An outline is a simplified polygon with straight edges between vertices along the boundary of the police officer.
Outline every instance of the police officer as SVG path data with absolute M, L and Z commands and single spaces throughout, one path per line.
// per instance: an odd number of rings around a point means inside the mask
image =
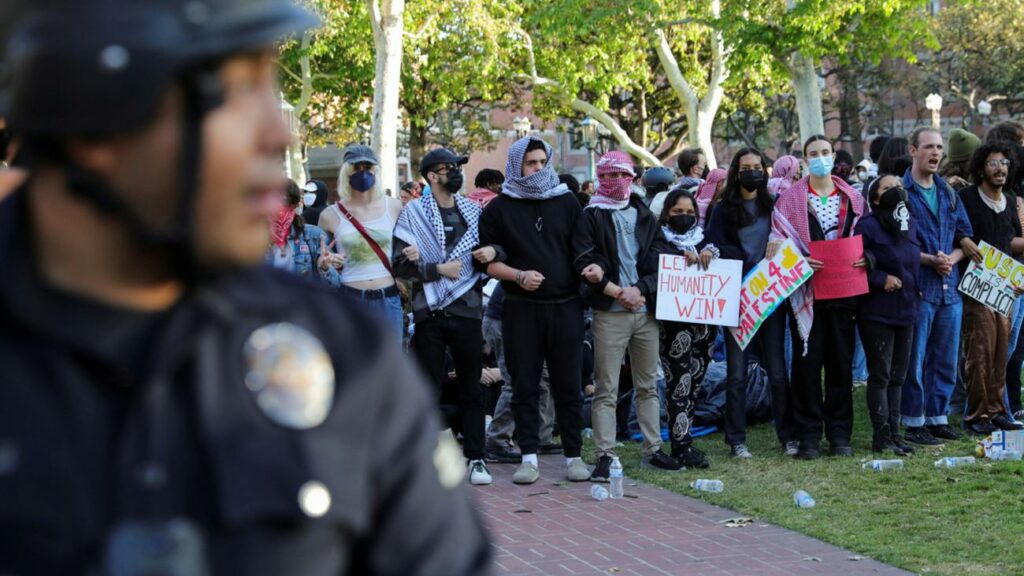
M 673 172 L 669 169 L 661 166 L 657 166 L 645 170 L 642 177 L 642 184 L 646 192 L 645 198 L 652 212 L 656 215 L 660 215 L 665 199 L 673 185 L 675 178 Z
M 287 0 L 56 0 L 6 1 L 0 18 L 9 28 L 1 113 L 20 137 L 29 179 L 0 205 L 0 574 L 479 574 L 489 563 L 488 540 L 460 482 L 465 470 L 453 441 L 440 443 L 426 388 L 377 321 L 329 292 L 288 275 L 257 267 L 268 242 L 267 218 L 281 202 L 281 156 L 290 137 L 280 118 L 274 69 L 275 39 L 310 27 L 316 20 Z

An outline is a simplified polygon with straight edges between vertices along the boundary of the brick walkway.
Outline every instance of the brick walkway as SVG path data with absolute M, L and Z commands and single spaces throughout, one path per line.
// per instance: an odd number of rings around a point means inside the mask
M 728 528 L 720 521 L 740 516 L 734 512 L 658 488 L 626 480 L 626 494 L 637 497 L 597 502 L 590 497 L 590 483 L 555 485 L 564 479 L 564 459 L 560 456 L 542 456 L 541 463 L 542 478 L 532 486 L 513 486 L 511 476 L 518 465 L 491 464 L 494 485 L 471 489 L 491 530 L 495 548 L 496 574 L 549 576 L 578 574 L 665 575 L 679 576 L 700 575 L 905 575 L 909 573 L 870 559 L 851 560 L 853 553 L 785 529 L 757 521 L 744 527 Z

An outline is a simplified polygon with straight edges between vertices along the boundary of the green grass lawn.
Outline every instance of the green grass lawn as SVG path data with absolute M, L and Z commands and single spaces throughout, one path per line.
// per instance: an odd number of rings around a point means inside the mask
M 783 455 L 769 422 L 748 428 L 748 445 L 755 459 L 741 462 L 729 456 L 721 433 L 696 440 L 696 446 L 707 453 L 712 467 L 706 470 L 686 470 L 675 475 L 639 469 L 640 444 L 630 442 L 620 453 L 628 476 L 806 534 L 853 551 L 921 574 L 1024 574 L 1024 462 L 994 462 L 980 459 L 977 465 L 953 469 L 936 469 L 933 462 L 943 456 L 974 455 L 975 439 L 967 439 L 933 448 L 918 447 L 917 455 L 907 458 L 904 469 L 880 472 L 862 470 L 861 463 L 873 457 L 870 451 L 870 425 L 866 412 L 864 388 L 855 391 L 854 458 L 822 458 L 814 462 L 799 461 Z M 722 479 L 726 489 L 720 494 L 698 493 L 688 486 L 695 478 Z M 798 488 L 808 491 L 817 502 L 814 509 L 798 509 L 791 498 Z M 593 462 L 592 443 L 588 443 L 589 462 Z M 823 441 L 823 453 L 827 453 L 827 443 Z

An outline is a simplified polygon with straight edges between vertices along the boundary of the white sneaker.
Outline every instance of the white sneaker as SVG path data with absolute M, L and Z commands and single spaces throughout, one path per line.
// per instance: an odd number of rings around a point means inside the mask
M 492 477 L 489 472 L 484 461 L 485 460 L 474 460 L 469 462 L 469 477 L 471 485 L 488 485 L 492 484 Z

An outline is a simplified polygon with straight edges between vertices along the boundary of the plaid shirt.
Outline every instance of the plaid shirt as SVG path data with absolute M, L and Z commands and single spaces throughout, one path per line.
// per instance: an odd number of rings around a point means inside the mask
M 948 255 L 958 248 L 961 238 L 973 236 L 973 231 L 966 211 L 953 189 L 941 178 L 936 174 L 934 179 L 938 201 L 938 217 L 932 213 L 912 177 L 911 169 L 907 169 L 903 179 L 903 185 L 908 193 L 911 217 L 915 223 L 922 253 L 934 255 L 940 251 Z M 918 286 L 922 299 L 933 304 L 953 304 L 960 301 L 958 287 L 960 275 L 958 266 L 953 266 L 950 276 L 942 277 L 933 268 L 921 265 L 918 276 Z

